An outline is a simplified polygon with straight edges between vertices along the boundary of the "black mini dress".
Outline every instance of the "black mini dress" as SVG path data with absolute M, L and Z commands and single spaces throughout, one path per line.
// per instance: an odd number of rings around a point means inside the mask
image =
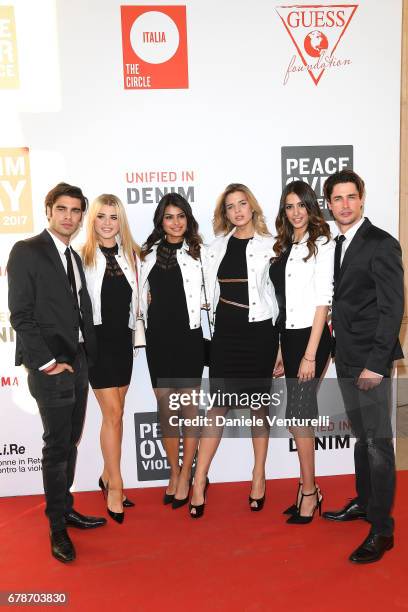
M 230 236 L 226 252 L 220 264 L 217 275 L 220 288 L 220 299 L 216 308 L 215 326 L 211 349 L 211 357 L 209 373 L 212 393 L 218 390 L 236 392 L 269 391 L 278 348 L 278 335 L 270 317 L 268 320 L 249 322 L 248 275 L 247 271 L 246 250 L 249 239 L 240 239 Z M 250 381 L 254 379 L 258 379 L 254 386 Z M 237 306 L 229 302 L 242 305 Z
M 276 298 L 279 306 L 279 315 L 276 323 L 280 334 L 280 339 L 287 389 L 287 404 L 285 418 L 314 419 L 318 416 L 317 390 L 319 380 L 327 364 L 331 348 L 331 335 L 327 323 L 325 324 L 316 354 L 315 369 L 315 379 L 299 384 L 297 376 L 300 365 L 309 341 L 312 327 L 290 329 L 286 329 L 286 286 L 285 279 L 287 262 L 292 248 L 292 245 L 278 257 L 270 266 L 270 278 L 274 285 Z
M 157 247 L 156 262 L 148 276 L 151 300 L 148 310 L 148 317 L 146 333 L 146 351 L 147 361 L 153 388 L 187 388 L 194 387 L 200 384 L 204 365 L 204 346 L 201 326 L 190 330 L 188 310 L 181 271 L 177 259 L 177 249 L 182 248 L 182 242 L 174 244 L 163 239 Z
M 115 256 L 118 252 L 118 244 L 113 247 L 99 247 L 106 258 L 106 267 L 101 290 L 101 310 L 102 324 L 95 326 L 97 342 L 97 362 L 89 368 L 89 380 L 93 389 L 120 387 L 129 385 L 131 379 L 133 362 L 132 331 L 129 327 L 130 306 L 132 298 L 132 289 L 123 272 L 116 260 Z

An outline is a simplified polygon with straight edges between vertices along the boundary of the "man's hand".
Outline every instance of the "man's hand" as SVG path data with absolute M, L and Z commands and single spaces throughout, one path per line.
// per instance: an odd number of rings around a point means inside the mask
M 50 371 L 45 373 L 50 376 L 55 375 L 61 373 L 66 370 L 67 370 L 72 373 L 74 372 L 72 366 L 66 363 L 57 363 L 57 365 Z
M 364 368 L 359 377 L 356 383 L 356 385 L 360 390 L 367 391 L 376 387 L 382 382 L 383 376 L 377 373 L 371 371 L 366 368 Z

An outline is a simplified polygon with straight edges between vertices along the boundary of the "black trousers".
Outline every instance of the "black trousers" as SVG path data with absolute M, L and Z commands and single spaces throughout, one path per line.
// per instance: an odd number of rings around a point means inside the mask
M 37 370 L 28 370 L 28 385 L 31 394 L 37 402 L 44 429 L 43 437 L 44 443 L 42 456 L 43 481 L 46 500 L 46 508 L 45 512 L 49 520 L 51 530 L 59 530 L 65 528 L 65 515 L 71 511 L 73 506 L 73 497 L 70 491 L 74 478 L 77 455 L 77 445 L 81 436 L 85 416 L 88 392 L 88 369 L 85 351 L 80 343 L 77 355 L 73 364 L 74 374 L 66 371 L 56 375 L 49 375 Z
M 391 381 L 389 376 L 384 377 L 380 385 L 368 391 L 361 391 L 356 387 L 355 382 L 363 369 L 348 366 L 342 362 L 337 346 L 336 353 L 336 368 L 338 380 L 345 407 L 356 441 L 354 450 L 355 472 L 357 499 L 359 504 L 366 509 L 368 519 L 372 526 L 373 533 L 388 535 L 393 534 L 394 522 L 390 515 L 395 491 L 395 459 L 391 421 Z

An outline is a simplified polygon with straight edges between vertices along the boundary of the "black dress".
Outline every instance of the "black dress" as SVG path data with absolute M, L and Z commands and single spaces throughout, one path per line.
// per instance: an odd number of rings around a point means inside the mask
M 98 350 L 96 364 L 89 369 L 89 380 L 92 388 L 96 389 L 128 386 L 131 379 L 133 363 L 132 331 L 129 327 L 130 306 L 132 298 L 132 289 L 114 256 L 118 253 L 118 245 L 113 247 L 99 247 L 106 258 L 106 267 L 101 290 L 101 310 L 102 324 L 95 326 Z
M 297 376 L 301 361 L 305 353 L 310 336 L 312 327 L 296 329 L 286 329 L 286 304 L 285 281 L 285 270 L 292 246 L 290 246 L 282 255 L 270 265 L 270 278 L 274 285 L 276 298 L 279 306 L 279 315 L 276 323 L 280 334 L 282 356 L 285 372 L 287 395 L 286 418 L 314 419 L 318 416 L 317 389 L 319 379 L 326 367 L 331 348 L 331 336 L 327 323 L 325 324 L 316 354 L 315 371 L 315 379 L 299 385 Z
M 248 322 L 249 308 L 248 283 L 246 249 L 249 239 L 239 239 L 231 236 L 228 242 L 227 249 L 218 269 L 218 280 L 220 287 L 220 299 L 216 308 L 215 326 L 211 349 L 210 374 L 212 394 L 218 391 L 231 392 L 267 392 L 270 388 L 272 373 L 275 364 L 278 347 L 278 335 L 271 319 L 255 322 Z M 242 306 L 233 305 L 227 302 L 234 302 Z M 252 383 L 251 379 L 259 379 Z
M 203 337 L 201 328 L 190 329 L 187 305 L 181 272 L 177 259 L 177 249 L 181 248 L 182 242 L 176 244 L 170 243 L 163 239 L 157 249 L 156 262 L 148 276 L 151 297 L 151 301 L 148 309 L 148 319 L 146 333 L 146 355 L 153 388 L 187 388 L 194 387 L 200 384 L 204 363 L 204 354 Z

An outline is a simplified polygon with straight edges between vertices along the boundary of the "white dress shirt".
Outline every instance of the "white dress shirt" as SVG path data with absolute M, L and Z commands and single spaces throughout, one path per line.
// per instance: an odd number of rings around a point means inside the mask
M 366 218 L 362 217 L 359 222 L 354 225 L 350 228 L 343 234 L 345 238 L 345 239 L 342 244 L 341 260 L 340 261 L 342 265 L 345 253 L 351 242 L 358 230 L 364 222 Z M 341 235 L 341 233 L 338 234 Z

